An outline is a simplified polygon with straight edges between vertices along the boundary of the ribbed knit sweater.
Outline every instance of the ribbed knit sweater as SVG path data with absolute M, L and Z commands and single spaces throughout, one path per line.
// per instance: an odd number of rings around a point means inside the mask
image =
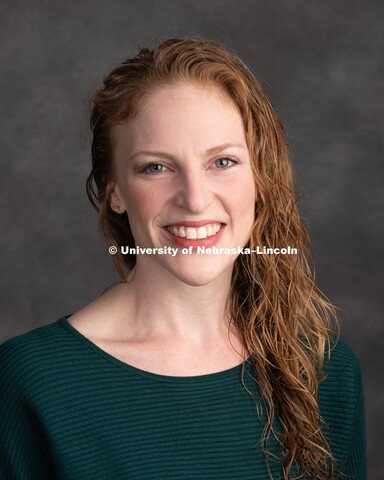
M 264 453 L 260 450 L 264 426 L 257 413 L 257 398 L 261 409 L 260 393 L 256 381 L 257 377 L 249 360 L 245 361 L 244 384 L 255 395 L 256 404 L 241 382 L 242 364 L 222 372 L 196 376 L 179 377 L 154 374 L 129 365 L 106 353 L 69 324 L 68 315 L 54 322 L 11 339 L 0 345 L 0 479 L 5 480 L 162 480 L 217 479 L 266 480 L 270 478 Z M 331 449 L 347 479 L 366 480 L 366 450 L 364 400 L 361 370 L 356 355 L 343 339 L 339 340 L 324 368 L 328 378 L 319 385 L 319 410 L 332 432 Z M 281 465 L 270 456 L 269 467 L 274 480 L 283 473 Z M 272 434 L 267 449 L 275 455 L 280 451 Z M 274 425 L 278 432 L 280 423 L 275 419 Z

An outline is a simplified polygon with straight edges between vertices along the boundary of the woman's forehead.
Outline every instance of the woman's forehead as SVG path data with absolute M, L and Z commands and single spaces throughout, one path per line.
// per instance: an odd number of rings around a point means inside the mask
M 168 102 L 176 103 L 180 105 L 187 104 L 191 98 L 194 101 L 206 101 L 207 98 L 229 104 L 233 107 L 237 108 L 227 91 L 219 84 L 212 82 L 185 81 L 178 81 L 167 84 L 163 84 L 150 89 L 142 98 L 140 103 L 139 112 L 159 103 Z
M 205 89 L 202 85 L 188 84 L 181 84 L 174 86 L 163 86 L 152 93 L 144 100 L 138 113 L 135 117 L 117 126 L 114 133 L 115 140 L 140 148 L 147 148 L 149 144 L 154 148 L 161 148 L 164 143 L 167 147 L 171 142 L 174 146 L 199 143 L 204 148 L 208 149 L 224 143 L 246 143 L 244 128 L 241 116 L 237 107 L 228 95 L 224 95 L 222 90 L 209 86 Z

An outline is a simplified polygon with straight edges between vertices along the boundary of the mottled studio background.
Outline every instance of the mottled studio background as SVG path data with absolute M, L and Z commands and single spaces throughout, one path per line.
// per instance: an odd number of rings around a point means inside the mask
M 90 163 L 88 122 L 89 96 L 101 83 L 101 78 L 118 62 L 135 53 L 139 45 L 154 45 L 169 37 L 196 33 L 220 42 L 237 52 L 261 80 L 287 131 L 301 196 L 300 210 L 310 232 L 316 260 L 318 284 L 347 317 L 341 319 L 342 334 L 357 354 L 363 371 L 366 403 L 369 475 L 371 479 L 384 478 L 383 459 L 383 336 L 383 182 L 383 1 L 325 0 L 219 0 L 164 1 L 102 0 L 30 1 L 2 0 L 0 5 L 1 187 L 1 264 L 2 268 L 0 341 L 53 321 L 93 300 L 109 284 L 118 280 L 111 259 L 98 234 L 95 213 L 86 197 L 84 186 Z

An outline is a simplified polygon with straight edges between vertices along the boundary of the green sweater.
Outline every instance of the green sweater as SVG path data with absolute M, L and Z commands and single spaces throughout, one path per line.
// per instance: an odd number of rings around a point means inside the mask
M 269 480 L 265 455 L 259 450 L 263 429 L 254 401 L 241 382 L 242 365 L 216 373 L 197 376 L 179 377 L 154 374 L 134 367 L 116 359 L 99 348 L 68 323 L 68 315 L 55 322 L 11 339 L 0 345 L 0 479 L 5 480 L 141 480 L 162 479 L 183 480 L 196 479 L 207 480 L 214 479 Z M 350 479 L 366 479 L 366 450 L 363 384 L 359 363 L 352 349 L 341 338 L 324 370 L 328 377 L 319 387 L 320 412 L 332 431 L 332 452 Z M 255 375 L 250 363 L 245 361 L 244 380 L 247 388 L 260 399 L 257 384 L 249 375 Z M 282 473 L 281 465 L 271 458 L 269 464 L 274 480 Z M 271 434 L 268 446 L 270 452 L 278 454 L 276 439 Z

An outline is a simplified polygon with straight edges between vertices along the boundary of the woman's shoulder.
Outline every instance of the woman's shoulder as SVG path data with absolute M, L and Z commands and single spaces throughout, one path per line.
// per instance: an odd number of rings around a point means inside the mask
M 344 338 L 340 337 L 334 337 L 331 343 L 330 356 L 327 350 L 325 355 L 322 380 L 319 386 L 319 400 L 324 409 L 334 411 L 339 408 L 343 415 L 350 414 L 349 419 L 352 423 L 358 403 L 360 406 L 364 403 L 363 382 L 362 372 L 359 360 L 354 350 Z
M 107 292 L 82 308 L 70 314 L 65 315 L 48 324 L 33 329 L 25 333 L 13 337 L 0 344 L 0 378 L 4 378 L 4 375 L 44 375 L 44 371 L 53 364 L 58 365 L 60 361 L 68 363 L 70 358 L 76 353 L 79 342 L 75 341 L 74 330 L 67 326 L 70 324 L 90 338 L 98 333 L 98 325 L 109 323 L 104 320 L 109 316 L 113 316 L 113 301 L 111 301 L 111 295 Z M 73 357 L 73 362 L 77 361 Z
M 324 371 L 330 375 L 340 375 L 341 372 L 345 379 L 361 376 L 361 369 L 359 360 L 357 354 L 347 341 L 342 336 L 333 336 L 330 343 L 330 349 L 325 351 L 324 362 Z
M 0 376 L 5 368 L 8 371 L 16 371 L 20 369 L 31 371 L 33 366 L 35 371 L 44 369 L 45 364 L 53 361 L 73 348 L 73 336 L 68 328 L 68 323 L 73 323 L 81 329 L 82 325 L 87 325 L 92 318 L 92 310 L 88 305 L 77 312 L 64 315 L 52 322 L 43 326 L 38 327 L 4 341 L 0 346 Z M 74 322 L 69 320 L 74 317 Z M 95 312 L 92 319 L 95 319 Z
M 24 398 L 34 394 L 40 388 L 44 388 L 45 380 L 48 374 L 53 375 L 53 367 L 57 362 L 58 354 L 63 347 L 66 336 L 65 330 L 62 326 L 61 322 L 64 317 L 61 317 L 55 321 L 41 327 L 36 328 L 27 332 L 11 338 L 7 340 L 0 345 L 0 405 L 8 399 Z
M 63 334 L 60 324 L 64 316 L 52 322 L 43 326 L 38 327 L 13 337 L 3 342 L 0 346 L 0 365 L 3 365 L 5 360 L 8 366 L 9 365 L 18 359 L 20 360 L 24 358 L 32 361 L 33 357 L 30 356 L 35 352 L 41 352 L 43 348 L 47 349 L 54 348 L 53 340 Z

